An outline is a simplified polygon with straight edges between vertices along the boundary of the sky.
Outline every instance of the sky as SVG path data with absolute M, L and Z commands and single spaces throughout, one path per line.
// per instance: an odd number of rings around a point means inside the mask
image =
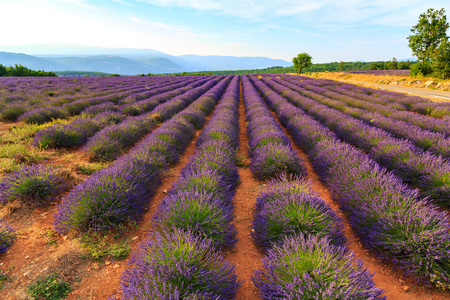
M 429 8 L 439 9 L 444 8 L 450 20 L 450 1 L 418 0 L 278 0 L 65 0 L 0 0 L 0 51 L 2 46 L 58 43 L 115 48 L 153 49 L 172 55 L 196 54 L 204 55 L 261 56 L 290 61 L 299 53 L 306 52 L 312 56 L 314 63 L 341 61 L 371 61 L 412 58 L 406 37 L 411 34 L 410 30 L 418 21 L 419 15 Z

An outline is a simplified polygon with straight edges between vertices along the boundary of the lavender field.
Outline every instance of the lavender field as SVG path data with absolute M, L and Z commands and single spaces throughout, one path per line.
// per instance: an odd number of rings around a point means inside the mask
M 12 299 L 24 294 L 30 284 L 52 270 L 66 279 L 73 288 L 67 298 L 132 299 L 395 299 L 407 291 L 411 299 L 419 299 L 423 293 L 437 299 L 449 299 L 450 281 L 450 103 L 436 103 L 424 98 L 367 88 L 330 80 L 290 75 L 269 74 L 260 76 L 101 77 L 91 78 L 0 78 L 0 156 L 2 172 L 1 186 L 0 269 L 6 279 L 2 292 Z M 256 190 L 256 196 L 245 199 L 252 206 L 248 226 L 236 214 L 242 198 L 236 196 L 250 179 Z M 97 261 L 82 261 L 78 247 L 96 249 Z M 233 256 L 242 236 L 254 251 Z M 310 179 L 313 174 L 318 177 L 329 197 Z M 399 285 L 395 286 L 378 266 L 382 266 Z M 69 256 L 73 258 L 61 268 L 58 260 Z M 106 238 L 89 243 L 86 237 L 100 236 Z M 242 169 L 249 169 L 252 179 L 242 176 Z M 48 246 L 48 235 L 55 242 Z

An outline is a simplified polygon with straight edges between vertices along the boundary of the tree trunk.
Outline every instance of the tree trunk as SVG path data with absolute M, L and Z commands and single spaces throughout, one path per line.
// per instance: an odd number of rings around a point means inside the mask
M 300 68 L 297 74 L 299 75 L 301 72 L 303 68 Z

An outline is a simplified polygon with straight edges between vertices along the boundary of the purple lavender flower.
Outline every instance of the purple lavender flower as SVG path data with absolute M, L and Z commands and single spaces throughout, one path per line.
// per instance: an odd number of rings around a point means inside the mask
M 7 250 L 12 243 L 15 238 L 16 237 L 14 228 L 5 221 L 0 220 L 0 254 L 2 254 L 7 251 Z
M 360 260 L 355 261 L 354 254 L 347 251 L 345 247 L 331 245 L 327 238 L 295 236 L 284 240 L 281 244 L 268 251 L 267 255 L 263 262 L 264 270 L 259 270 L 253 275 L 252 280 L 259 290 L 260 296 L 265 299 L 387 299 L 383 295 L 383 291 L 376 287 L 370 274 Z
M 279 181 L 272 181 L 269 185 L 269 191 L 264 192 L 257 198 L 256 207 L 256 213 L 253 223 L 253 238 L 262 248 L 267 250 L 281 241 L 284 237 L 298 235 L 313 235 L 321 237 L 328 237 L 333 244 L 342 246 L 346 243 L 346 239 L 343 233 L 343 221 L 322 198 L 312 191 L 308 183 L 295 177 L 288 181 L 286 176 Z
M 260 147 L 253 152 L 250 168 L 255 175 L 260 180 L 278 176 L 283 173 L 295 174 L 304 176 L 306 173 L 306 169 L 301 160 L 289 144 L 289 146 L 278 144 L 269 144 Z
M 171 231 L 175 229 L 181 229 L 185 231 L 189 231 L 194 235 L 211 239 L 217 248 L 232 248 L 236 242 L 236 229 L 232 223 L 233 217 L 233 207 L 211 193 L 206 193 L 201 190 L 195 191 L 180 191 L 170 193 L 162 202 L 159 206 L 154 220 L 157 231 L 166 230 Z
M 122 299 L 166 299 L 170 300 L 181 299 L 212 299 L 223 300 L 234 299 L 240 284 L 235 273 L 235 266 L 224 260 L 221 254 L 216 251 L 211 240 L 199 238 L 191 233 L 178 230 L 173 232 L 160 234 L 156 233 L 152 234 L 151 238 L 141 244 L 139 252 L 133 256 L 129 267 L 123 275 L 120 293 Z
M 4 176 L 1 185 L 0 198 L 2 202 L 15 199 L 19 199 L 24 202 L 30 204 L 35 204 L 40 206 L 48 204 L 67 187 L 58 169 L 41 165 L 33 165 L 31 166 L 21 166 L 16 170 L 9 174 Z

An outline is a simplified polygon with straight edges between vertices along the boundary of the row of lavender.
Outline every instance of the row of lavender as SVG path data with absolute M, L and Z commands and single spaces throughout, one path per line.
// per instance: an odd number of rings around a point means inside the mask
M 437 132 L 426 129 L 402 120 L 385 116 L 395 113 L 394 109 L 388 107 L 383 104 L 374 104 L 363 100 L 359 100 L 347 95 L 335 92 L 328 91 L 324 88 L 308 85 L 309 91 L 315 94 L 309 93 L 310 97 L 328 106 L 339 110 L 356 118 L 361 119 L 368 123 L 384 129 L 401 138 L 406 138 L 412 141 L 418 146 L 426 150 L 449 157 L 450 155 L 450 141 L 449 132 Z M 424 118 L 441 124 L 442 129 L 450 128 L 450 123 L 440 120 L 434 120 L 428 117 Z M 305 94 L 307 90 L 300 87 L 295 86 L 292 88 Z M 328 89 L 332 89 L 344 93 L 342 89 L 334 88 L 330 85 L 327 85 Z M 288 80 L 287 81 L 294 84 L 300 82 L 297 80 Z M 403 116 L 407 115 L 414 116 L 416 115 L 407 112 L 403 112 Z M 319 83 L 313 82 L 317 85 Z
M 122 153 L 125 147 L 133 144 L 154 127 L 154 122 L 162 122 L 168 119 L 183 109 L 193 101 L 208 90 L 218 82 L 223 77 L 216 77 L 195 82 L 179 88 L 156 95 L 144 101 L 154 104 L 146 106 L 150 111 L 139 117 L 127 116 L 118 112 L 106 111 L 92 118 L 83 118 L 77 119 L 69 124 L 58 124 L 44 129 L 38 132 L 32 143 L 36 146 L 45 147 L 49 146 L 58 147 L 78 146 L 86 143 L 83 150 L 91 154 L 91 160 L 109 161 L 113 160 Z M 105 123 L 99 122 L 104 115 L 111 116 L 118 116 L 118 122 Z
M 239 178 L 237 170 L 235 153 L 239 144 L 238 135 L 239 131 L 238 114 L 239 76 L 235 76 L 228 87 L 205 128 L 197 140 L 195 153 L 183 169 L 179 178 L 159 205 L 153 221 L 153 230 L 150 238 L 141 244 L 138 252 L 134 254 L 130 267 L 122 276 L 121 295 L 122 299 L 233 299 L 240 284 L 235 273 L 235 266 L 223 260 L 222 250 L 234 247 L 236 240 L 236 230 L 233 224 L 233 209 L 232 200 Z M 216 102 L 211 101 L 213 108 Z
M 152 89 L 188 80 L 194 80 L 199 77 L 186 77 L 173 80 L 165 78 L 151 79 L 137 79 L 133 80 L 132 78 L 112 79 L 115 84 L 111 85 L 103 79 L 85 81 L 80 79 L 75 87 L 73 81 L 68 79 L 54 79 L 57 83 L 56 85 L 43 90 L 37 89 L 35 85 L 22 83 L 22 89 L 14 88 L 7 88 L 0 93 L 0 111 L 2 119 L 11 121 L 20 120 L 29 123 L 43 123 L 49 121 L 53 118 L 66 118 L 71 115 L 78 114 L 87 107 L 108 101 L 117 102 L 122 99 L 129 101 L 133 99 L 132 95 L 137 94 L 144 97 L 147 95 L 154 95 Z M 65 90 L 70 90 L 73 95 L 69 95 Z M 46 82 L 42 78 L 41 81 Z
M 309 78 L 301 81 L 290 76 L 286 76 L 286 80 L 302 88 L 302 91 L 313 91 L 312 98 L 317 94 L 325 95 L 330 98 L 343 101 L 352 107 L 362 108 L 372 112 L 376 112 L 387 117 L 407 122 L 428 130 L 443 133 L 449 136 L 450 132 L 450 124 L 444 120 L 437 118 L 425 116 L 420 114 L 412 113 L 408 110 L 414 111 L 414 107 L 421 105 L 431 105 L 437 103 L 430 103 L 428 99 L 412 96 L 408 96 L 398 93 L 383 91 L 376 91 L 369 95 L 363 93 L 359 93 L 360 87 L 353 86 L 357 92 L 353 92 L 352 88 L 348 85 L 340 84 L 330 80 L 313 80 Z M 446 110 L 448 110 L 448 103 L 439 103 L 437 104 L 447 106 Z M 426 114 L 424 111 L 418 110 L 417 112 Z
M 355 98 L 380 104 L 386 104 L 391 107 L 402 111 L 405 110 L 419 113 L 421 114 L 439 118 L 449 119 L 450 111 L 450 103 L 446 102 L 434 102 L 426 98 L 381 90 L 377 90 L 365 87 L 362 87 L 336 81 L 325 79 L 319 80 L 309 81 L 309 84 L 326 88 L 332 90 L 330 91 L 341 93 L 345 95 L 350 95 Z M 290 76 L 284 77 L 287 78 L 298 80 L 300 77 Z M 305 79 L 310 80 L 310 78 L 302 77 Z
M 143 213 L 160 182 L 161 174 L 167 164 L 176 162 L 194 134 L 194 127 L 190 121 L 190 115 L 194 112 L 200 114 L 201 109 L 209 109 L 204 103 L 220 97 L 231 78 L 226 76 L 208 92 L 201 96 L 181 112 L 166 122 L 131 149 L 129 154 L 122 156 L 107 168 L 95 173 L 82 183 L 74 188 L 62 199 L 62 203 L 58 205 L 58 211 L 55 217 L 55 226 L 58 231 L 65 232 L 72 230 L 103 230 L 116 227 L 121 224 L 130 221 L 139 221 Z
M 408 183 L 419 188 L 423 196 L 430 197 L 435 204 L 445 207 L 450 206 L 450 162 L 443 157 L 421 149 L 408 140 L 402 140 L 395 137 L 383 130 L 356 119 L 348 115 L 326 106 L 310 98 L 300 95 L 292 90 L 285 91 L 289 88 L 296 88 L 290 84 L 279 80 L 274 80 L 263 78 L 262 80 L 277 92 L 282 93 L 293 103 L 297 105 L 319 120 L 334 131 L 340 138 L 366 151 L 371 157 L 382 165 L 394 171 L 396 175 L 402 178 Z
M 410 189 L 397 176 L 383 168 L 364 153 L 346 143 L 339 140 L 335 133 L 297 107 L 311 100 L 294 93 L 284 93 L 286 99 L 280 95 L 274 82 L 264 82 L 252 77 L 253 83 L 270 106 L 276 113 L 280 121 L 290 132 L 296 144 L 305 150 L 324 181 L 332 191 L 341 208 L 348 215 L 350 224 L 366 247 L 372 250 L 382 259 L 390 261 L 396 266 L 419 280 L 434 284 L 442 288 L 450 288 L 449 270 L 450 266 L 450 230 L 448 217 L 427 200 L 419 198 L 417 190 Z
M 384 292 L 375 287 L 370 275 L 364 267 L 361 261 L 354 262 L 354 254 L 348 251 L 345 246 L 347 241 L 343 232 L 343 221 L 320 197 L 312 191 L 310 183 L 300 178 L 306 175 L 306 168 L 283 131 L 270 112 L 261 97 L 247 78 L 243 76 L 244 105 L 246 109 L 247 131 L 249 138 L 249 152 L 252 160 L 251 167 L 254 174 L 261 179 L 282 176 L 279 180 L 270 181 L 266 190 L 257 198 L 252 236 L 254 240 L 265 252 L 264 269 L 256 271 L 252 279 L 263 299 L 315 299 L 336 298 L 385 299 L 380 295 Z M 270 170 L 262 173 L 266 176 L 261 176 L 261 167 Z M 280 149 L 280 151 L 270 151 L 270 149 Z

